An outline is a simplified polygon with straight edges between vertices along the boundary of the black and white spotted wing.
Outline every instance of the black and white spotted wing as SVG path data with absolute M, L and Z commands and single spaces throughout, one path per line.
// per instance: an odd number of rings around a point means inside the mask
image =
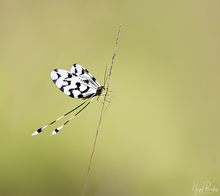
M 85 107 L 89 105 L 94 98 L 95 96 L 99 96 L 105 88 L 98 83 L 98 82 L 87 69 L 78 64 L 73 64 L 70 71 L 68 71 L 61 69 L 56 69 L 52 71 L 50 75 L 52 80 L 59 89 L 64 93 L 69 96 L 73 98 L 77 98 L 88 99 L 78 106 L 54 121 L 49 124 L 45 126 L 40 128 L 32 134 L 32 136 L 40 133 L 46 128 L 50 125 L 54 124 L 57 121 L 61 119 L 74 111 L 79 108 L 86 103 L 88 103 L 83 107 L 73 116 L 68 120 L 61 126 L 57 128 L 52 132 L 51 136 L 55 134 L 62 129 L 64 125 L 65 125 L 73 118 L 81 112 Z
M 76 98 L 88 98 L 94 95 L 100 95 L 103 88 L 94 77 L 90 74 L 88 70 L 78 64 L 74 64 L 71 68 L 70 72 L 62 69 L 56 69 L 52 71 L 50 75 L 52 80 L 55 84 L 62 92 L 71 97 Z

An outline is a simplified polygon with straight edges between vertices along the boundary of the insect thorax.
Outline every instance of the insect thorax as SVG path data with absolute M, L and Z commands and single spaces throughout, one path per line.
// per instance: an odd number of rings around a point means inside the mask
M 105 88 L 103 84 L 102 86 L 98 87 L 98 88 L 96 92 L 95 96 L 97 96 L 101 95 L 103 90 L 105 90 Z

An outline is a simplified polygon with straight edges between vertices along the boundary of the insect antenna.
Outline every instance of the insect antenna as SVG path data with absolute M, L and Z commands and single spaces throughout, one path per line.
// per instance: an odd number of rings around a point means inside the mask
M 40 128 L 33 133 L 32 136 L 36 135 L 40 133 L 50 125 L 54 124 L 56 122 L 66 116 L 74 111 L 80 107 L 84 104 L 89 101 L 89 99 L 85 101 L 81 104 L 75 108 L 65 114 L 57 119 L 53 121 L 49 124 L 45 126 Z M 89 104 L 91 102 L 90 100 Z M 88 105 L 87 103 L 86 107 Z
M 69 122 L 77 115 L 90 104 L 95 97 L 93 96 L 90 100 L 89 98 L 90 101 L 82 108 L 73 116 L 68 120 L 61 126 L 55 129 L 50 136 L 53 136 L 54 135 L 59 131 Z

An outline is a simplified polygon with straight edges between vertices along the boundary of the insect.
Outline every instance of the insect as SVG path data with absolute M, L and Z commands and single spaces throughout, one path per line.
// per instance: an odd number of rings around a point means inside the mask
M 46 128 L 74 111 L 82 106 L 83 106 L 77 113 L 68 120 L 61 126 L 57 128 L 52 132 L 51 136 L 55 135 L 58 132 L 71 120 L 77 115 L 86 107 L 87 107 L 96 96 L 100 96 L 105 89 L 104 85 L 101 86 L 96 79 L 92 75 L 89 71 L 82 66 L 78 64 L 73 64 L 70 70 L 71 71 L 67 71 L 62 69 L 56 69 L 51 72 L 50 76 L 52 80 L 59 89 L 64 93 L 69 96 L 73 98 L 79 98 L 86 99 L 83 103 L 78 106 L 57 119 L 45 126 L 40 128 L 33 133 L 32 136 L 36 135 L 40 133 Z

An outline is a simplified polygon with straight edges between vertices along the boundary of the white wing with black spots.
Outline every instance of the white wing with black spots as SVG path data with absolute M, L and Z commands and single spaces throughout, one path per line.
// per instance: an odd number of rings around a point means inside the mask
M 70 72 L 76 75 L 83 80 L 87 81 L 89 86 L 94 87 L 92 88 L 96 88 L 100 87 L 100 85 L 93 75 L 86 69 L 82 66 L 78 64 L 73 64 L 73 66 L 71 68 Z
M 72 67 L 70 72 L 62 69 L 56 69 L 52 71 L 50 75 L 52 80 L 55 84 L 62 92 L 71 97 L 76 98 L 88 98 L 97 93 L 97 89 L 99 89 L 100 85 L 92 75 L 84 68 L 80 65 L 75 63 Z

